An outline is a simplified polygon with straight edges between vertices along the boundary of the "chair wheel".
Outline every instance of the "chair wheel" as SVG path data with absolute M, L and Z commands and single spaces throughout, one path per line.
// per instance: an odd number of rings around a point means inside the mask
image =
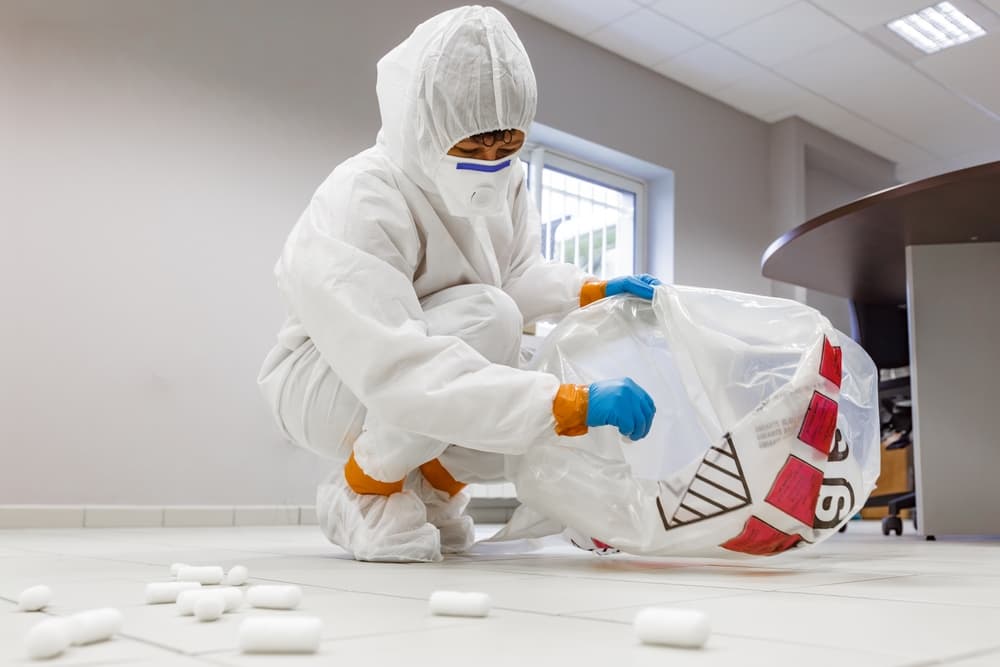
M 897 516 L 887 516 L 882 519 L 882 534 L 888 536 L 891 532 L 895 532 L 897 536 L 902 535 L 903 529 L 902 520 Z
M 926 536 L 926 541 L 936 541 L 936 537 L 933 535 L 930 535 Z

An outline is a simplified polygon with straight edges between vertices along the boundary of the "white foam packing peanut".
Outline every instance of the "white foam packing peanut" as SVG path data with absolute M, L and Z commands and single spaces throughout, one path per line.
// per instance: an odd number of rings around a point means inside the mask
M 84 645 L 107 640 L 120 631 L 123 621 L 123 615 L 119 610 L 112 608 L 100 608 L 71 615 L 66 619 L 69 622 L 73 645 Z
M 322 622 L 319 618 L 309 617 L 258 616 L 245 619 L 239 629 L 238 644 L 242 653 L 314 653 L 318 650 L 322 633 Z
M 194 606 L 193 613 L 197 620 L 203 622 L 208 622 L 218 620 L 224 612 L 225 608 L 225 601 L 222 595 L 216 594 L 202 594 L 197 597 Z
M 224 583 L 230 586 L 241 586 L 245 584 L 249 576 L 248 570 L 245 566 L 239 565 L 234 566 L 227 572 Z
M 244 600 L 242 592 L 238 588 L 228 587 L 205 589 L 200 588 L 182 592 L 177 598 L 176 604 L 179 615 L 194 615 L 195 605 L 200 598 L 206 596 L 218 596 L 223 602 L 223 612 L 231 612 L 242 606 Z
M 59 655 L 72 643 L 72 635 L 69 622 L 63 618 L 48 618 L 32 627 L 25 636 L 24 645 L 27 657 L 34 660 L 48 659 Z
M 710 623 L 706 613 L 695 610 L 666 608 L 648 608 L 640 611 L 635 618 L 634 625 L 637 636 L 643 643 L 666 645 L 685 648 L 701 648 L 710 636 Z
M 185 563 L 173 563 L 170 567 L 170 572 L 172 577 L 176 578 L 180 569 L 183 568 L 189 567 L 189 565 Z
M 302 595 L 301 588 L 293 585 L 256 585 L 250 587 L 246 595 L 246 602 L 254 607 L 271 609 L 288 610 L 296 608 L 301 601 Z
M 429 605 L 431 613 L 435 615 L 479 617 L 484 617 L 488 615 L 491 607 L 491 600 L 489 595 L 485 593 L 473 592 L 436 591 L 430 596 Z
M 48 605 L 52 598 L 52 591 L 48 586 L 42 585 L 37 585 L 24 590 L 19 594 L 17 604 L 19 611 L 30 612 L 40 611 Z
M 201 584 L 197 582 L 186 581 L 184 582 L 155 582 L 147 584 L 145 591 L 145 600 L 146 604 L 157 604 L 172 603 L 176 601 L 179 595 L 186 591 L 200 588 Z
M 204 585 L 216 585 L 222 583 L 224 576 L 223 568 L 219 566 L 187 566 L 178 568 L 177 573 L 177 581 L 191 581 L 200 583 Z

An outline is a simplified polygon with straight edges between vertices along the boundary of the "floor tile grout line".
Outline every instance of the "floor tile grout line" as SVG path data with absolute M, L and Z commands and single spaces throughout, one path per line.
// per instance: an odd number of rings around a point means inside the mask
M 266 581 L 284 584 L 289 584 L 333 590 L 342 592 L 359 593 L 405 599 L 425 599 L 421 597 L 417 598 L 409 596 L 363 590 L 343 588 L 335 586 L 297 581 L 289 581 L 272 577 L 255 576 L 254 579 L 261 581 Z M 683 587 L 697 590 L 709 588 L 716 591 L 724 591 L 738 595 L 745 595 L 771 591 L 729 588 L 718 586 L 714 587 L 704 586 L 683 586 Z M 694 598 L 683 598 L 676 601 L 692 601 L 708 599 L 716 599 L 724 597 L 730 597 L 728 594 L 709 598 L 700 597 Z M 615 583 L 648 583 L 631 581 L 623 582 L 619 580 L 596 579 L 600 581 L 611 581 Z M 517 580 L 530 578 L 517 576 L 511 573 L 497 573 L 498 574 L 511 575 L 512 579 Z M 597 609 L 591 611 L 603 611 L 608 609 Z M 626 605 L 621 608 L 626 608 L 633 605 Z
M 636 608 L 655 606 L 664 606 L 675 605 L 712 600 L 727 599 L 733 597 L 740 597 L 752 595 L 762 592 L 742 589 L 727 589 L 737 594 L 735 595 L 729 595 L 715 596 L 708 598 L 683 598 L 660 602 L 654 602 L 646 604 L 631 604 L 605 608 L 598 608 L 569 612 L 562 612 L 558 615 L 576 616 L 586 614 L 613 612 Z
M 831 582 L 798 587 L 793 587 L 790 589 L 783 589 L 787 592 L 792 592 L 797 589 L 815 588 L 819 588 L 849 584 L 860 584 L 904 578 L 908 578 L 916 576 L 928 576 L 921 574 L 896 574 L 894 575 L 889 575 L 873 577 L 868 579 L 861 579 L 836 582 Z
M 791 594 L 854 599 L 865 599 L 889 602 L 909 602 L 904 600 L 880 598 L 876 597 L 815 592 L 791 589 L 760 589 L 730 588 L 705 584 L 681 584 L 669 582 L 647 582 L 631 580 L 621 580 L 590 576 L 554 575 L 567 579 L 582 579 L 596 581 L 621 581 L 629 583 L 649 583 L 655 585 L 668 585 L 695 589 L 706 588 L 731 591 L 739 593 L 787 593 Z M 163 567 L 163 563 L 151 563 L 146 561 L 119 559 L 82 555 L 73 557 L 83 559 L 157 567 Z M 863 583 L 867 581 L 877 581 L 916 576 L 936 576 L 924 574 L 902 574 L 876 578 L 815 585 L 815 588 L 850 583 Z M 486 573 L 528 577 L 551 576 L 551 573 L 538 573 L 511 571 L 497 571 L 482 569 Z M 994 608 L 990 605 L 972 605 L 960 603 L 917 601 L 919 603 L 943 606 L 957 606 L 965 608 Z M 355 593 L 379 594 L 368 591 L 320 586 L 318 587 Z M 303 585 L 314 585 L 269 578 L 253 577 L 260 580 Z M 286 554 L 275 553 L 279 556 L 290 557 Z M 954 575 L 937 575 L 941 576 L 956 576 Z
M 445 625 L 437 627 L 431 627 L 417 628 L 384 632 L 376 632 L 321 639 L 321 644 L 368 639 L 375 637 L 396 637 L 400 635 L 417 634 L 428 632 L 435 632 L 451 630 L 462 627 L 462 625 L 456 623 L 451 625 Z M 190 655 L 204 657 L 222 655 L 230 653 L 236 649 L 214 649 Z
M 620 625 L 629 625 L 629 622 L 590 616 L 582 616 L 582 614 L 633 608 L 641 608 L 651 606 L 661 606 L 692 602 L 703 600 L 717 600 L 721 597 L 680 600 L 672 600 L 667 602 L 632 605 L 605 609 L 568 612 L 550 612 L 509 607 L 497 606 L 492 609 L 522 614 L 526 614 L 568 620 L 587 621 Z M 817 644 L 735 634 L 715 632 L 716 635 L 767 642 L 771 641 L 785 644 L 815 648 L 843 648 L 822 644 Z M 300 585 L 358 594 L 362 594 L 416 601 L 422 601 L 427 598 L 367 591 L 347 590 L 312 584 L 298 584 Z M 861 650 L 857 651 L 884 657 L 901 657 L 896 655 Z M 735 598 L 744 595 L 752 595 L 761 591 L 739 591 Z M 263 579 L 270 581 L 283 581 L 274 579 Z
M 987 656 L 994 654 L 1000 654 L 1000 643 L 992 647 L 953 655 L 940 659 L 938 664 L 947 665 L 959 661 L 963 661 L 972 658 Z
M 188 655 L 184 652 L 167 645 L 162 644 L 119 631 L 112 636 L 112 641 L 116 638 L 123 638 L 141 644 L 163 649 L 173 654 Z M 68 614 L 55 614 L 44 609 L 37 612 L 27 612 L 41 616 L 51 618 L 66 618 Z
M 166 644 L 162 644 L 158 642 L 133 635 L 120 632 L 115 637 L 122 637 L 141 644 L 165 650 L 171 653 L 188 657 L 192 657 L 193 655 L 183 650 Z
M 367 595 L 414 601 L 427 601 L 426 596 L 413 596 L 354 589 L 350 589 L 310 583 L 290 582 L 280 579 L 261 577 L 255 577 L 259 580 L 302 586 L 347 593 Z M 562 618 L 574 618 L 573 614 L 586 613 L 601 611 L 611 611 L 619 609 L 625 609 L 644 605 L 639 605 L 627 605 L 610 609 L 586 610 L 578 612 L 549 612 L 501 606 L 495 606 L 494 609 L 519 613 L 523 613 Z M 708 599 L 717 599 L 731 596 L 718 596 L 711 598 L 693 598 L 657 603 L 649 603 L 661 605 L 673 603 L 692 602 Z M 730 589 L 737 594 L 734 597 L 756 593 L 756 591 L 747 591 Z M 586 620 L 604 621 L 605 619 L 590 618 Z
M 503 607 L 495 607 L 495 609 L 519 614 L 526 614 L 570 621 L 603 623 L 617 625 L 631 625 L 628 621 L 577 615 L 593 612 L 586 611 L 574 612 L 549 612 Z M 203 652 L 190 652 L 164 644 L 126 633 L 118 633 L 118 637 L 165 650 L 170 653 L 190 658 L 199 659 L 206 656 L 228 654 L 237 650 L 237 648 L 215 649 Z M 380 636 L 408 634 L 456 629 L 463 626 L 456 624 L 434 628 L 423 628 L 399 631 L 367 633 L 323 640 L 323 643 L 363 639 Z M 716 632 L 712 635 L 755 641 L 784 644 L 809 648 L 842 648 L 844 647 L 730 633 Z M 425 598 L 360 591 L 341 591 L 343 592 L 358 593 L 409 600 L 421 600 Z M 882 657 L 901 657 L 893 654 L 886 654 L 853 648 L 852 651 Z M 652 603 L 648 605 L 630 605 L 623 607 L 594 611 L 612 611 L 631 607 L 654 606 L 661 603 Z M 995 649 L 990 649 L 970 655 L 988 654 Z M 329 589 L 323 586 L 306 585 L 317 588 Z M 47 616 L 57 616 L 47 612 L 43 612 Z M 669 604 L 685 601 L 670 601 Z M 746 592 L 748 596 L 754 592 Z
M 543 573 L 533 573 L 521 570 L 484 570 L 483 571 L 512 574 L 513 573 L 572 579 L 582 579 L 590 581 L 615 581 L 619 582 L 679 586 L 697 588 L 721 588 L 731 590 L 744 590 L 760 592 L 779 592 L 797 588 L 869 582 L 911 576 L 928 576 L 922 573 L 908 574 L 884 575 L 877 573 L 870 573 L 872 577 L 859 579 L 850 579 L 842 581 L 808 585 L 790 584 L 788 588 L 730 588 L 722 584 L 707 584 L 680 583 L 672 581 L 664 581 L 660 582 L 647 579 L 624 579 L 616 577 L 604 577 L 589 575 L 562 574 L 549 572 Z M 804 574 L 811 575 L 817 573 L 804 570 Z
M 811 648 L 838 649 L 844 649 L 844 646 L 834 646 L 823 644 L 749 635 L 727 632 L 713 631 L 712 636 L 727 637 L 772 643 L 777 643 Z M 575 612 L 555 615 L 578 620 L 587 620 L 625 625 L 630 625 L 628 621 L 587 616 L 577 616 L 576 613 L 593 613 L 591 612 Z M 894 654 L 888 654 L 862 649 L 851 649 L 852 651 L 882 657 L 902 657 Z M 640 607 L 644 605 L 632 605 L 605 611 L 613 611 L 617 609 L 626 609 L 632 607 Z M 551 616 L 552 614 L 541 614 Z
M 963 577 L 962 573 L 912 572 L 882 575 L 864 578 L 816 584 L 791 584 L 787 587 L 777 588 L 731 588 L 723 584 L 706 583 L 702 584 L 629 578 L 625 579 L 614 576 L 603 577 L 592 574 L 573 574 L 531 571 L 526 568 L 520 569 L 495 569 L 487 566 L 464 569 L 497 575 L 517 576 L 522 578 L 535 577 L 555 577 L 563 579 L 581 579 L 589 581 L 610 581 L 695 588 L 708 588 L 765 592 L 793 592 L 797 589 L 814 588 L 914 577 Z M 71 558 L 101 562 L 120 563 L 153 567 L 164 567 L 164 563 L 125 558 L 112 558 L 105 556 L 85 554 L 68 554 L 62 551 L 35 550 L 25 556 L 45 554 L 60 558 Z M 267 554 L 283 558 L 311 558 L 307 555 L 268 551 L 250 552 L 245 549 L 233 549 L 233 551 Z M 802 569 L 803 574 L 809 575 L 817 573 Z M 800 570 L 787 570 L 792 574 Z M 836 595 L 839 597 L 856 597 L 854 596 Z M 879 573 L 867 573 L 875 575 Z
M 162 563 L 157 563 L 135 559 L 117 558 L 111 558 L 104 556 L 100 556 L 81 554 L 75 554 L 69 555 L 62 552 L 34 551 L 35 555 L 39 553 L 65 557 L 125 564 L 140 565 L 146 565 L 152 567 L 167 567 Z M 290 555 L 279 552 L 250 552 L 247 550 L 238 550 L 251 553 L 263 553 L 288 558 L 301 557 L 297 555 Z
M 630 621 L 573 615 L 578 612 L 549 612 L 502 607 L 494 607 L 495 610 L 558 619 L 567 621 L 592 622 L 615 625 L 631 625 Z M 844 651 L 844 647 L 774 638 L 713 631 L 713 636 L 727 637 L 767 643 L 775 643 L 807 648 L 840 649 Z M 324 643 L 363 639 L 380 636 L 413 634 L 431 631 L 450 631 L 464 626 L 457 624 L 431 628 L 385 632 L 368 633 L 324 640 Z M 849 649 L 855 653 L 861 653 L 882 658 L 897 658 L 902 656 L 861 649 Z M 200 656 L 226 653 L 227 648 L 196 654 Z M 421 600 L 424 598 L 413 598 L 405 596 L 385 595 L 385 597 L 392 597 L 409 600 Z M 644 605 L 631 605 L 640 607 Z
M 1000 604 L 989 605 L 985 604 L 972 604 L 956 602 L 944 602 L 924 600 L 903 599 L 893 598 L 895 599 L 856 595 L 836 594 L 824 593 L 815 593 L 799 590 L 776 591 L 785 594 L 815 597 L 860 600 L 916 605 L 928 605 L 942 607 L 955 607 L 967 609 L 996 609 L 1000 608 Z
M 295 582 L 267 577 L 252 577 L 259 581 L 269 582 L 283 584 L 288 584 L 310 588 L 315 588 L 337 592 L 368 595 L 396 599 L 416 601 L 427 601 L 427 596 L 412 596 L 349 588 L 345 588 L 322 584 Z
M 879 652 L 866 649 L 851 648 L 843 645 L 835 644 L 828 644 L 805 642 L 769 637 L 765 637 L 726 632 L 713 632 L 712 635 L 770 643 L 782 644 L 807 648 L 815 648 L 839 650 L 843 650 L 875 656 L 882 658 L 904 658 L 907 656 Z

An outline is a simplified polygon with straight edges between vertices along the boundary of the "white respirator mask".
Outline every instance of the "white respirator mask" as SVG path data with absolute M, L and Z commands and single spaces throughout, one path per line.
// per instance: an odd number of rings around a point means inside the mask
M 449 212 L 456 217 L 472 217 L 501 215 L 506 210 L 507 198 L 512 170 L 519 153 L 514 153 L 502 159 L 491 161 L 471 159 L 447 155 L 443 156 L 438 166 L 434 181 Z

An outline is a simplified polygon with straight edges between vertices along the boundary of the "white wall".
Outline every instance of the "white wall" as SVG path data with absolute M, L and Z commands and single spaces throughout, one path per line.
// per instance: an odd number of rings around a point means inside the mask
M 810 165 L 807 160 L 805 179 L 806 190 L 805 194 L 806 218 L 810 219 L 868 194 L 877 188 L 863 188 L 828 170 Z M 834 326 L 841 331 L 850 334 L 852 330 L 852 316 L 848 300 L 815 290 L 807 290 L 806 302 L 826 315 Z
M 453 4 L 442 0 L 352 2 L 239 0 L 87 0 L 70 4 L 9 0 L 0 5 L 0 90 L 16 92 L 0 103 L 0 220 L 4 250 L 0 270 L 4 325 L 0 330 L 2 409 L 0 424 L 0 503 L 309 503 L 323 468 L 311 456 L 281 443 L 253 381 L 284 313 L 270 273 L 281 243 L 312 191 L 338 161 L 371 144 L 379 124 L 374 89 L 375 61 L 423 19 Z M 745 115 L 513 10 L 506 10 L 532 56 L 542 93 L 538 121 L 673 170 L 677 187 L 675 279 L 684 283 L 768 293 L 770 287 L 759 271 L 759 255 L 774 234 L 769 207 L 769 127 Z M 653 220 L 652 243 L 664 241 Z
M 802 223 L 841 205 L 876 191 L 896 184 L 895 164 L 797 118 L 790 118 L 771 126 L 770 150 L 771 188 L 773 211 L 773 235 L 777 237 Z M 849 303 L 846 299 L 814 290 L 807 290 L 775 281 L 771 287 L 774 295 L 801 300 L 826 315 L 834 326 L 845 333 L 851 333 L 851 315 Z
M 680 283 L 765 293 L 771 288 L 759 270 L 759 257 L 771 239 L 768 193 L 768 126 L 727 106 L 531 18 L 508 11 L 531 56 L 540 88 L 539 122 L 672 170 L 675 178 L 674 280 Z M 654 219 L 650 223 L 651 271 L 658 269 L 655 249 L 663 236 Z

